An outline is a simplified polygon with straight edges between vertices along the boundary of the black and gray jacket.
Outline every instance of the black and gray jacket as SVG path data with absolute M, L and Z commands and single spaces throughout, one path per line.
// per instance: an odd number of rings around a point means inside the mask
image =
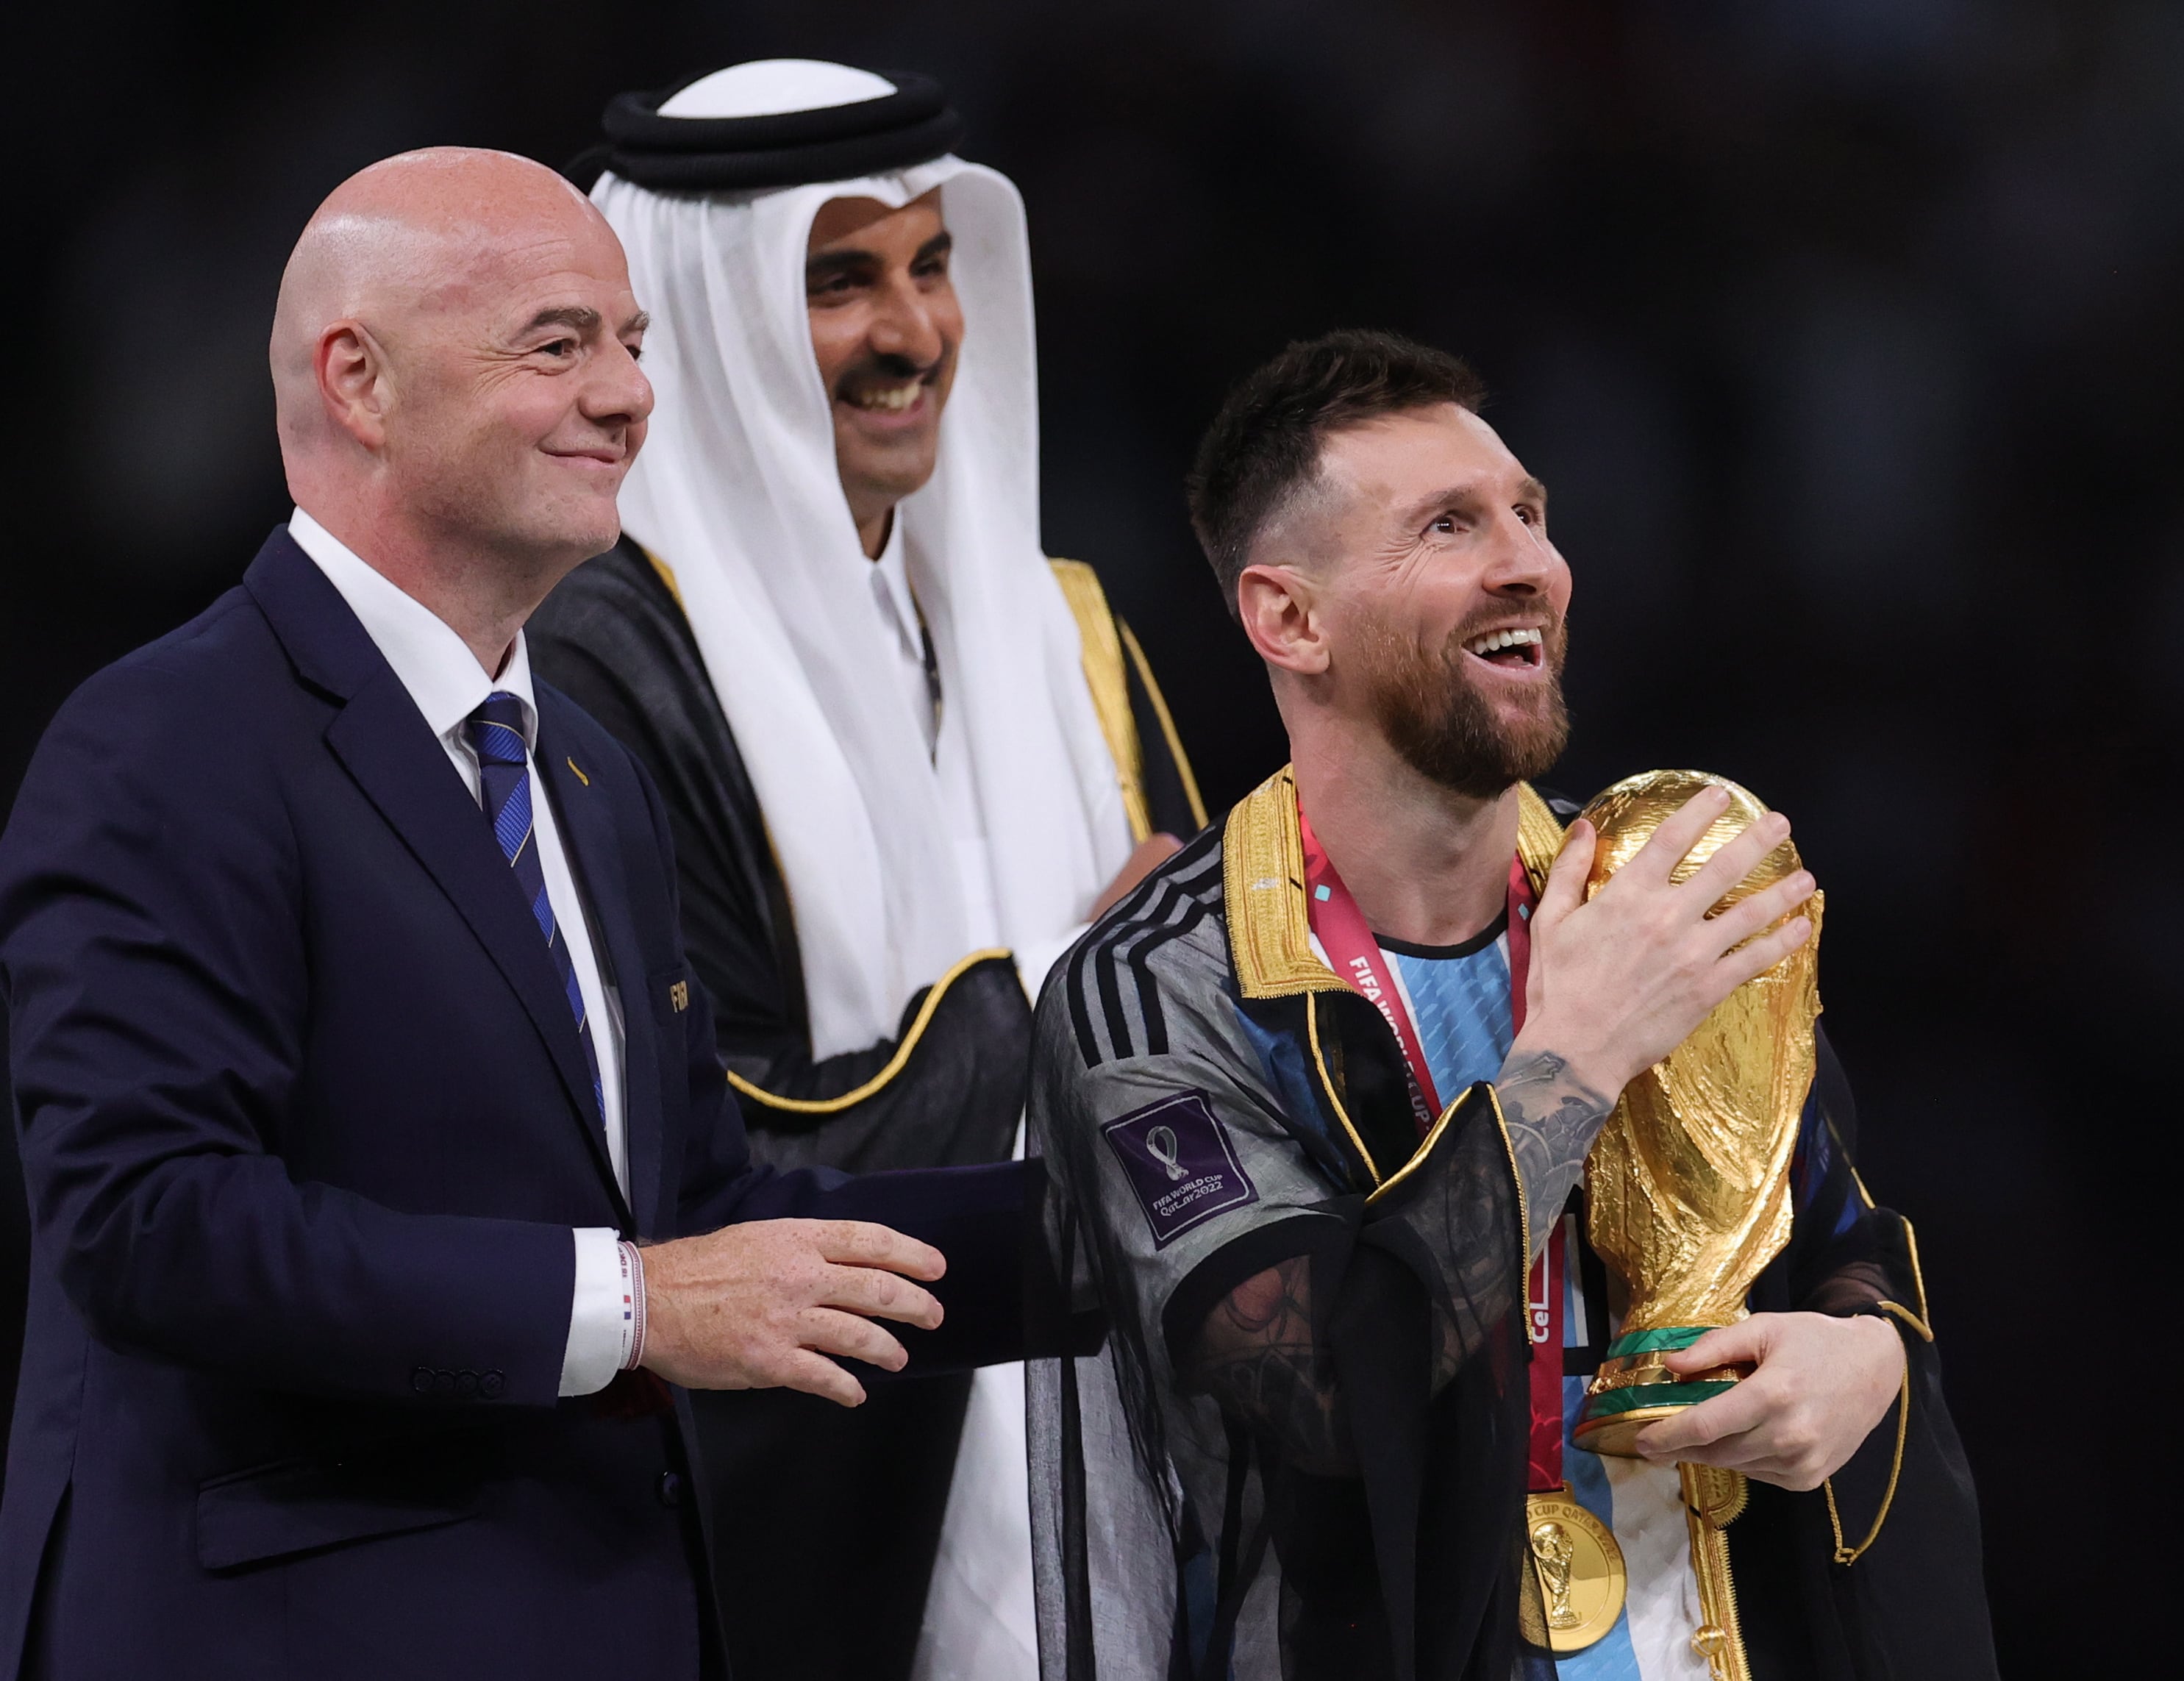
M 1034 1488 L 1047 1681 L 1177 1677 L 1552 1677 L 1552 1658 L 1519 1647 L 1519 1600 L 1538 1587 L 1519 1564 L 1528 1416 L 1524 1198 L 1490 1084 L 1461 1094 L 1420 1143 L 1396 1040 L 1376 1010 L 1329 971 L 1311 946 L 1294 782 L 1283 771 L 1167 864 L 1089 933 L 1050 982 L 1039 1005 L 1029 1122 L 1050 1173 L 1049 1235 L 1076 1311 L 1103 1306 L 1112 1330 L 1099 1355 L 1034 1367 Z M 1855 1566 L 1840 1566 L 1823 1497 L 1758 1486 L 1730 1531 L 1748 1674 L 1766 1678 L 1992 1676 L 1970 1478 L 1944 1403 L 1908 1223 L 1864 1201 L 1848 1157 L 1856 1135 L 1847 1084 L 1824 1041 L 1814 1095 L 1833 1144 L 1808 1214 L 1752 1292 L 1754 1309 L 1892 1312 L 1910 1349 L 1911 1408 L 1901 1451 L 1892 1414 L 1833 1483 L 1853 1544 L 1886 1503 L 1886 1524 Z M 1248 1298 L 1267 1326 L 1263 1358 L 1240 1392 L 1232 1368 L 1215 1400 L 1204 1343 L 1213 1312 Z M 1524 788 L 1518 851 L 1539 885 L 1559 847 L 1561 819 Z

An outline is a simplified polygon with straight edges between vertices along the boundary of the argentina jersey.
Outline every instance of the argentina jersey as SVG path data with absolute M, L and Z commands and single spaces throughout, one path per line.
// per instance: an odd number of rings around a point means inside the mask
M 1613 1628 L 1591 1648 L 1535 1662 L 1526 1673 L 1563 1681 L 1708 1681 L 1709 1667 L 1690 1647 L 1689 1636 L 1700 1621 L 1677 1472 L 1637 1460 L 1605 1460 L 1568 1443 L 1604 1336 L 1605 1293 L 1585 1286 L 1601 1277 L 1597 1263 L 1585 1265 L 1575 1216 L 1565 1216 L 1556 1238 L 1568 1247 L 1569 1263 L 1564 1266 L 1563 1341 L 1570 1350 L 1585 1351 L 1563 1375 L 1564 1475 L 1575 1498 L 1614 1532 L 1630 1571 L 1625 1609 Z M 1444 1105 L 1475 1082 L 1496 1078 L 1515 1036 L 1506 916 L 1472 939 L 1455 946 L 1424 946 L 1377 937 Z

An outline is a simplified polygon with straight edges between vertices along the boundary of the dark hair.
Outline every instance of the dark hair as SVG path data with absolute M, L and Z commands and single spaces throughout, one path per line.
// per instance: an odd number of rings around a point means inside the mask
M 1323 441 L 1333 431 L 1386 415 L 1450 403 L 1476 412 L 1485 398 L 1485 384 L 1468 365 L 1455 356 L 1389 331 L 1351 329 L 1292 344 L 1234 387 L 1201 443 L 1186 487 L 1192 524 L 1224 594 L 1231 617 L 1237 615 L 1236 584 L 1257 536 L 1289 499 L 1316 476 Z

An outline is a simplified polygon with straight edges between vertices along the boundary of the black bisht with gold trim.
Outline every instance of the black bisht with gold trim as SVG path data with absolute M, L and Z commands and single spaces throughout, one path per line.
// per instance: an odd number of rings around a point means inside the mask
M 994 1162 L 1009 1158 L 1024 1099 L 1033 1014 L 1010 953 L 970 953 L 908 1000 L 896 1036 L 840 1055 L 813 1058 L 794 915 L 755 791 L 667 571 L 627 539 L 572 573 L 526 626 L 533 665 L 632 749 L 660 793 L 675 842 L 683 938 L 691 966 L 712 997 L 718 1046 L 759 1159 L 783 1166 L 817 1165 L 858 1172 Z M 910 1673 L 969 1391 L 967 1376 L 892 1383 L 867 1373 L 870 1399 L 854 1412 L 798 1392 L 766 1391 L 694 1398 L 710 1483 L 733 1494 L 733 1522 L 714 1526 L 716 1576 L 733 1662 L 744 1675 L 881 1678 Z M 1151 673 L 1127 625 L 1112 613 L 1089 565 L 1056 560 L 1056 575 L 1078 622 L 1085 673 L 1135 831 L 1193 833 L 1206 822 L 1191 773 Z M 862 1614 L 838 1615 L 838 1582 L 859 1584 Z
M 1035 1362 L 1030 1371 L 1034 1533 L 1045 1681 L 1178 1681 L 1186 1677 L 1293 1681 L 1552 1681 L 1556 1659 L 1520 1644 L 1520 1613 L 1539 1589 L 1521 1551 L 1531 1349 L 1523 1330 L 1525 1207 L 1491 1086 L 1462 1093 L 1421 1144 L 1393 1033 L 1311 950 L 1294 783 L 1284 771 L 1148 880 L 1080 943 L 1040 1001 L 1030 1113 L 1034 1148 L 1048 1161 L 1047 1236 L 1068 1292 L 1042 1305 L 1054 1347 L 1066 1315 L 1106 1311 L 1111 1329 L 1097 1355 Z M 1815 1092 L 1834 1146 L 1819 1197 L 1752 1291 L 1755 1309 L 1867 1312 L 1893 1301 L 1910 1356 L 1909 1412 L 1884 1422 L 1835 1482 L 1840 1521 L 1857 1542 L 1894 1483 L 1886 1525 L 1855 1564 L 1840 1564 L 1824 1495 L 1758 1487 L 1729 1532 L 1749 1673 L 1765 1681 L 1993 1677 L 1975 1500 L 1941 1388 L 1908 1225 L 1864 1201 L 1849 1163 L 1855 1123 L 1841 1071 L 1823 1043 Z M 1536 877 L 1552 862 L 1567 816 L 1523 788 L 1519 854 Z

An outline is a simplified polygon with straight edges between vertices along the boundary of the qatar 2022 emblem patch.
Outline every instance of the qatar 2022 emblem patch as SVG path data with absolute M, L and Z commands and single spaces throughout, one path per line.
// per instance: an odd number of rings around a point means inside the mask
M 1203 1092 L 1183 1093 L 1103 1125 L 1101 1131 L 1121 1163 L 1147 1218 L 1156 1248 L 1164 1248 L 1181 1234 L 1225 1211 L 1256 1203 L 1259 1196 Z

